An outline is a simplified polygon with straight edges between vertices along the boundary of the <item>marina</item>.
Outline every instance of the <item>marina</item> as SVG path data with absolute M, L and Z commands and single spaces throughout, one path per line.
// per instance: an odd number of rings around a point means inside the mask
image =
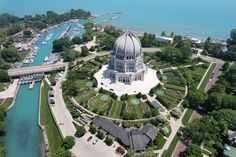
M 7 118 L 6 116 L 7 123 L 6 144 L 6 156 L 9 157 L 17 157 L 15 156 L 24 157 L 40 157 L 45 152 L 41 152 L 43 145 L 42 139 L 41 130 L 38 124 L 39 101 L 41 81 L 45 74 L 41 73 L 41 74 L 26 75 L 21 77 L 19 83 L 19 88 L 15 100 L 14 104 L 11 109 L 7 113 Z M 31 51 L 24 61 L 22 66 L 30 66 L 43 65 L 45 57 L 49 57 L 51 53 L 52 49 L 52 43 L 54 40 L 59 38 L 61 34 L 65 31 L 67 27 L 78 24 L 70 20 L 70 22 L 59 24 L 58 26 L 54 26 L 42 31 L 42 34 L 38 36 L 37 40 L 34 40 Z M 57 59 L 58 59 L 58 54 L 51 57 Z M 41 43 L 47 39 L 47 43 L 43 44 Z M 83 34 L 78 34 L 81 36 Z M 83 31 L 79 32 L 82 33 Z

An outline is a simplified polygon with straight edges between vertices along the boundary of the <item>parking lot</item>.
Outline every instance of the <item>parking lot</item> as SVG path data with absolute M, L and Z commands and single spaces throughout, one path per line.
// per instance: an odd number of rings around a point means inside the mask
M 84 135 L 84 136 L 80 138 L 76 138 L 76 144 L 73 148 L 73 151 L 71 152 L 77 152 L 75 153 L 81 157 L 114 157 L 118 157 L 121 155 L 116 154 L 116 149 L 119 145 L 115 140 L 112 146 L 107 146 L 103 141 L 99 139 L 94 135 L 93 135 L 89 132 Z M 90 136 L 92 136 L 92 139 L 89 141 L 87 141 Z M 97 140 L 97 141 L 94 145 L 94 141 Z M 114 146 L 115 144 L 115 148 Z

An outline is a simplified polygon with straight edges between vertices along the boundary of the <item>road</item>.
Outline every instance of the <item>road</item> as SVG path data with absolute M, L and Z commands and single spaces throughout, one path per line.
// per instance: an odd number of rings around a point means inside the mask
M 213 84 L 214 86 L 218 80 L 218 76 L 219 77 L 221 73 L 220 69 L 222 68 L 222 64 L 220 63 L 218 63 L 213 73 L 212 79 L 210 80 L 209 81 L 205 89 L 207 91 L 212 88 Z

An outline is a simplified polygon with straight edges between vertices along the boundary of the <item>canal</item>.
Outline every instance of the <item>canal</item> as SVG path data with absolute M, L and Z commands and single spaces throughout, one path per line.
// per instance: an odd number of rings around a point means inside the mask
M 7 113 L 7 123 L 6 146 L 5 145 L 6 151 L 6 157 L 41 157 L 42 139 L 41 131 L 38 125 L 38 120 L 40 89 L 41 83 L 39 82 L 35 84 L 33 89 L 29 89 L 29 84 L 20 85 L 16 97 L 14 105 Z M 50 28 L 44 33 L 39 38 L 34 45 L 35 46 L 39 47 L 39 53 L 35 58 L 33 63 L 28 66 L 40 65 L 44 62 L 44 58 L 49 55 L 52 50 L 52 44 L 54 40 L 58 39 L 63 32 L 70 26 L 76 25 L 76 22 L 70 22 L 64 23 L 59 25 L 55 27 Z M 45 45 L 41 43 L 50 35 L 51 37 Z M 80 37 L 84 31 L 85 30 L 80 30 Z M 82 23 L 85 21 L 79 21 Z

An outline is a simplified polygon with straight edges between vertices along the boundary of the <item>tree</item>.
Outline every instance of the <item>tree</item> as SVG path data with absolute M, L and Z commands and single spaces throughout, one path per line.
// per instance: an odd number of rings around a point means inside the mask
M 6 62 L 10 62 L 12 63 L 16 62 L 20 60 L 20 57 L 17 50 L 14 48 L 4 48 L 4 49 L 0 51 L 1 56 Z
M 77 36 L 73 38 L 72 39 L 72 43 L 75 44 L 82 44 L 83 42 L 81 38 Z
M 53 41 L 53 52 L 60 52 L 64 50 L 69 48 L 71 46 L 71 42 L 70 42 L 69 38 L 65 37 L 67 38 L 61 38 L 57 40 Z
M 174 37 L 173 41 L 172 46 L 173 44 L 176 48 L 180 48 L 183 47 L 184 43 L 183 38 L 182 40 L 182 36 L 178 35 L 177 35 L 175 36 Z
M 65 91 L 65 95 L 66 94 L 70 96 L 76 96 L 78 92 L 78 90 L 76 86 L 74 85 L 74 81 L 73 80 L 69 80 L 69 79 L 63 83 L 62 86 L 63 91 Z
M 75 138 L 71 136 L 68 136 L 64 138 L 63 141 L 63 145 L 66 150 L 67 148 L 67 150 L 72 148 L 75 144 Z
M 194 144 L 191 144 L 191 145 L 187 147 L 187 149 L 183 152 L 183 156 L 186 157 L 203 157 L 203 155 L 201 149 L 198 145 Z
M 181 58 L 182 62 L 188 62 L 186 61 L 190 60 L 191 56 L 192 56 L 192 52 L 191 45 L 190 43 L 186 43 L 185 41 L 184 45 L 180 48 L 180 50 L 182 54 L 182 60 Z
M 81 49 L 81 56 L 83 57 L 88 56 L 89 52 L 89 50 L 86 46 L 82 46 Z
M 71 50 L 67 49 L 66 50 L 61 52 L 62 57 L 65 63 L 66 62 L 71 62 L 75 60 L 78 56 L 78 52 L 72 49 Z
M 93 34 L 92 30 L 86 30 L 84 34 L 83 35 L 82 41 L 83 40 L 85 42 L 87 42 L 93 40 Z
M 11 26 L 7 29 L 7 34 L 9 35 L 13 35 L 21 31 L 23 29 L 20 27 L 21 26 L 16 24 Z
M 61 147 L 57 149 L 54 155 L 56 157 L 71 157 L 71 155 L 69 151 L 62 147 Z
M 93 134 L 95 134 L 97 131 L 96 127 L 92 125 L 91 125 L 89 129 L 89 131 Z
M 215 92 L 220 93 L 224 93 L 225 91 L 225 86 L 220 84 L 215 84 L 217 85 L 213 85 L 212 88 L 207 92 L 210 93 L 214 93 Z
M 207 99 L 207 95 L 204 91 L 198 90 L 194 90 L 190 91 L 187 97 L 187 98 L 189 102 L 190 107 L 189 105 L 189 107 L 194 109 L 199 105 L 200 105 L 204 104 Z
M 231 32 L 230 36 L 234 43 L 236 43 L 236 29 L 232 29 Z
M 24 36 L 28 38 L 31 37 L 32 33 L 30 30 L 24 30 L 23 33 Z
M 142 93 L 140 91 L 136 96 L 137 98 L 141 98 L 142 97 Z
M 229 70 L 230 66 L 229 62 L 225 62 L 222 67 L 222 70 L 225 72 Z
M 114 36 L 107 34 L 100 34 L 102 35 L 98 35 L 97 38 L 97 42 L 103 50 L 110 50 L 112 49 L 116 39 Z
M 171 32 L 171 35 L 170 35 L 173 39 L 174 36 L 174 32 Z
M 149 34 L 145 32 L 143 36 L 142 38 L 141 36 L 141 40 L 140 40 L 143 47 L 149 47 L 157 45 L 156 44 L 156 38 L 155 34 Z
M 78 126 L 76 129 L 75 137 L 76 136 L 77 137 L 81 137 L 85 135 L 86 131 L 85 127 L 81 126 Z
M 100 140 L 104 139 L 105 135 L 99 130 L 98 129 L 96 136 L 100 139 L 102 139 Z
M 113 144 L 113 140 L 107 136 L 105 139 L 105 143 L 109 146 L 111 146 Z
M 167 36 L 165 32 L 166 31 L 162 31 L 161 36 L 167 37 L 165 36 Z
M 0 68 L 0 82 L 4 82 L 2 83 L 7 82 L 11 81 L 10 80 L 10 78 L 6 70 L 1 70 Z
M 179 49 L 172 46 L 167 46 L 165 47 L 164 47 L 162 52 L 160 54 L 161 59 L 162 59 L 168 62 L 174 63 L 178 63 L 182 57 L 182 55 Z

